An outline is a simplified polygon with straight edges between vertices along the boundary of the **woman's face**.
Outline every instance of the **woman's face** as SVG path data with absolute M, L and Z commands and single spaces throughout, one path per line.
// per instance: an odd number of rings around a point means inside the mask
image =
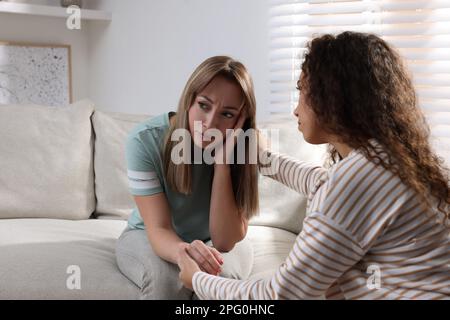
M 214 128 L 219 130 L 225 139 L 226 130 L 234 128 L 241 112 L 243 103 L 243 96 L 242 91 L 239 85 L 221 76 L 216 76 L 195 98 L 194 102 L 190 107 L 188 112 L 189 126 L 189 130 L 195 144 L 203 149 L 213 141 L 203 141 L 205 136 L 208 136 L 206 130 Z M 198 121 L 197 126 L 193 125 Z M 198 131 L 199 127 L 202 130 Z
M 319 123 L 317 122 L 315 114 L 311 107 L 308 105 L 306 97 L 307 91 L 308 86 L 305 79 L 302 74 L 300 79 L 297 84 L 299 89 L 301 90 L 300 95 L 299 101 L 294 113 L 298 120 L 298 128 L 302 133 L 304 138 L 308 143 L 315 144 L 320 144 L 327 143 L 328 139 L 325 131 L 321 128 Z

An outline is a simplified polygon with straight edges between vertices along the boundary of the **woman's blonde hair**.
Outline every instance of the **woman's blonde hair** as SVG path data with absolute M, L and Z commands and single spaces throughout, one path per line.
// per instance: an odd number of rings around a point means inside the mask
M 165 138 L 165 144 L 163 155 L 163 165 L 166 178 L 169 187 L 178 192 L 184 194 L 190 194 L 192 191 L 192 170 L 191 165 L 187 163 L 175 164 L 171 159 L 172 149 L 179 142 L 171 140 L 172 134 L 176 129 L 184 129 L 189 130 L 188 111 L 194 102 L 198 93 L 200 93 L 215 77 L 220 76 L 235 83 L 241 88 L 244 99 L 242 112 L 248 114 L 242 129 L 245 130 L 250 129 L 256 129 L 255 119 L 256 115 L 256 102 L 252 80 L 247 70 L 243 64 L 227 56 L 214 56 L 206 60 L 197 67 L 188 80 L 179 101 L 178 108 L 174 123 L 170 125 L 169 129 Z M 249 141 L 245 142 L 246 164 L 230 164 L 233 189 L 239 213 L 248 219 L 258 211 L 259 204 L 258 197 L 258 173 L 257 164 L 250 164 L 248 160 L 249 158 Z

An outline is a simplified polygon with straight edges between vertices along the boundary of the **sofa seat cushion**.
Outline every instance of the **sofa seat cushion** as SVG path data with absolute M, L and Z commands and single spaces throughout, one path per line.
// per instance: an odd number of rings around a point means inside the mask
M 123 221 L 101 220 L 94 219 L 78 221 L 47 219 L 0 219 L 0 299 L 138 299 L 140 291 L 136 286 L 120 273 L 115 260 L 115 242 L 127 224 Z M 80 273 L 80 289 L 77 289 L 76 277 Z
M 278 228 L 263 226 L 249 226 L 247 237 L 253 245 L 253 251 L 254 255 L 253 260 L 253 267 L 249 278 L 264 278 L 272 276 L 278 268 L 285 260 L 289 253 L 296 239 L 296 235 L 294 233 Z

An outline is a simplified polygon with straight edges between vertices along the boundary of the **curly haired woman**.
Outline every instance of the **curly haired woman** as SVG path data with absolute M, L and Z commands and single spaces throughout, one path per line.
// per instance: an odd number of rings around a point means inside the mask
M 449 174 L 442 161 L 431 149 L 429 141 L 429 128 L 418 106 L 412 82 L 397 53 L 384 41 L 375 35 L 345 32 L 336 36 L 326 35 L 314 39 L 310 42 L 302 67 L 298 88 L 301 92 L 299 104 L 294 113 L 298 119 L 299 129 L 307 142 L 314 144 L 328 143 L 331 165 L 329 169 L 312 165 L 277 154 L 272 154 L 273 160 L 279 161 L 279 171 L 271 177 L 309 197 L 303 231 L 298 236 L 288 256 L 270 279 L 235 280 L 218 277 L 201 272 L 195 262 L 186 254 L 182 254 L 178 262 L 181 269 L 180 277 L 186 286 L 194 289 L 198 296 L 204 299 L 310 299 L 326 297 L 332 299 L 448 299 L 450 295 L 450 243 L 448 223 L 450 216 Z

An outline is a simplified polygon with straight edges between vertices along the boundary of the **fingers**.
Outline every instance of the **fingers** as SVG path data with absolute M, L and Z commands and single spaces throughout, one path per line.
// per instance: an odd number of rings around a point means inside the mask
M 188 255 L 187 248 L 186 249 L 181 251 L 178 260 L 178 265 L 180 269 L 179 276 L 179 277 L 182 282 L 184 286 L 192 290 L 192 279 L 195 272 L 199 270 L 198 266 L 194 260 Z
M 234 129 L 236 129 L 234 130 L 240 129 L 242 128 L 244 124 L 246 119 L 247 119 L 247 112 L 246 114 L 245 110 L 242 110 L 239 117 Z
M 181 260 L 181 258 L 183 257 L 183 253 L 185 255 L 187 254 L 186 249 L 189 245 L 188 243 L 181 243 L 179 247 L 177 249 L 177 263 L 180 264 Z
M 198 264 L 201 269 L 206 272 L 210 274 L 217 275 L 221 270 L 221 265 L 213 252 L 203 242 L 199 240 L 194 240 L 191 244 L 187 250 L 189 254 Z
M 219 273 L 220 271 L 220 264 L 218 261 L 208 248 L 203 242 L 199 241 L 193 245 L 193 246 L 195 250 L 193 250 L 193 254 L 198 258 L 197 262 L 198 261 L 200 265 L 207 273 L 214 274 L 214 275 Z M 191 251 L 188 252 L 191 253 Z
M 220 264 L 222 265 L 224 262 L 222 255 L 218 250 L 213 247 L 209 247 L 209 249 L 215 257 Z
M 199 267 L 197 263 L 194 259 L 192 259 L 186 248 L 182 253 L 180 253 L 178 260 L 178 265 L 180 268 L 180 270 L 191 270 L 198 269 Z
M 258 148 L 261 152 L 270 149 L 269 141 L 268 140 L 266 136 L 265 136 L 258 128 L 257 133 Z
M 227 143 L 227 152 L 230 152 L 234 147 L 238 138 L 239 134 L 243 133 L 241 131 L 237 132 L 238 129 L 242 129 L 245 122 L 247 118 L 247 114 L 245 110 L 242 110 L 239 117 L 233 130 L 228 131 L 226 134 L 226 141 L 232 141 L 231 143 Z
M 186 248 L 181 252 L 180 257 L 179 264 L 185 266 L 190 263 L 195 263 L 195 262 L 188 253 L 187 250 L 187 248 Z
M 182 253 L 181 251 L 178 256 L 178 260 L 177 262 L 180 269 L 182 272 L 186 267 L 186 261 L 188 254 L 184 249 Z
M 199 266 L 202 271 L 211 274 L 216 275 L 218 271 L 218 269 L 214 264 L 210 262 L 204 253 L 196 248 L 190 248 L 192 249 L 188 249 L 188 251 L 192 258 L 197 262 Z

